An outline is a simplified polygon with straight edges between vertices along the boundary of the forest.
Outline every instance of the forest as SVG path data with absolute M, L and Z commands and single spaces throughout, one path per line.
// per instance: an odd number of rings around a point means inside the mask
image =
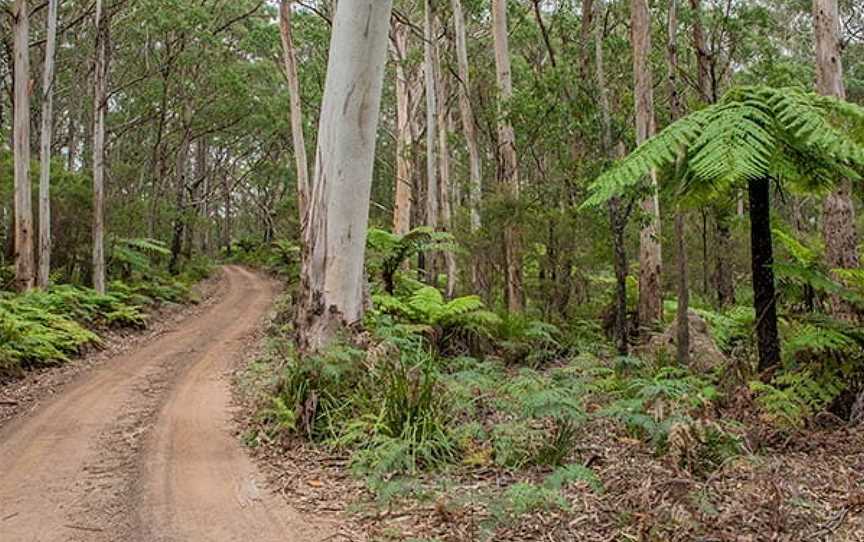
M 864 4 L 858 0 L 0 0 L 0 541 L 190 541 L 859 541 L 864 539 L 864 223 L 857 209 L 864 200 Z

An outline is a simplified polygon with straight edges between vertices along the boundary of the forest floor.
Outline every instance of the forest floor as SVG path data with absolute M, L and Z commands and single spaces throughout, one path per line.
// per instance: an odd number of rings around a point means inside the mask
M 578 454 L 603 483 L 603 491 L 594 491 L 586 484 L 576 484 L 561 494 L 567 506 L 541 506 L 515 516 L 497 517 L 494 495 L 521 483 L 540 485 L 552 472 L 547 468 L 532 468 L 516 471 L 491 467 L 482 472 L 472 467 L 429 473 L 405 482 L 403 489 L 384 501 L 351 473 L 349 457 L 295 440 L 258 448 L 256 453 L 275 490 L 283 494 L 292 508 L 312 516 L 337 513 L 342 519 L 333 540 L 341 542 L 436 540 L 441 542 L 592 541 L 714 541 L 718 542 L 807 541 L 864 542 L 864 431 L 837 427 L 799 433 L 794 441 L 771 444 L 754 453 L 739 456 L 709 475 L 697 476 L 680 468 L 667 457 L 659 457 L 647 443 L 631 438 L 612 422 L 598 422 L 583 428 Z
M 261 338 L 257 333 L 277 290 L 275 282 L 239 267 L 227 266 L 216 284 L 212 298 L 182 317 L 177 315 L 130 346 L 116 348 L 58 374 L 19 383 L 15 391 L 8 385 L 2 390 L 4 401 L 20 410 L 7 418 L 0 429 L 0 537 L 5 542 L 32 541 L 118 541 L 137 542 L 215 540 L 314 540 L 328 536 L 326 525 L 313 528 L 260 485 L 257 471 L 236 437 L 232 420 L 230 375 L 237 361 L 255 352 Z

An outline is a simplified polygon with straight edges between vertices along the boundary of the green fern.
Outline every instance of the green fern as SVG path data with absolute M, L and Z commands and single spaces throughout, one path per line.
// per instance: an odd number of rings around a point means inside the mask
M 786 180 L 810 180 L 826 186 L 835 182 L 839 175 L 857 179 L 856 169 L 864 165 L 864 147 L 837 126 L 839 117 L 864 126 L 864 110 L 859 106 L 793 88 L 777 88 L 753 86 L 732 89 L 717 103 L 673 123 L 597 179 L 589 188 L 590 195 L 582 207 L 597 206 L 640 184 L 649 171 L 671 167 L 680 155 L 684 157 L 681 190 L 688 192 L 723 192 L 728 186 L 752 179 L 770 177 Z

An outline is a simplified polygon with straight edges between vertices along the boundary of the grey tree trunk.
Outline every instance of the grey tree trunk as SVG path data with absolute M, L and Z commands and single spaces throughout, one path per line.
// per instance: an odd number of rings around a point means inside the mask
M 304 240 L 304 256 L 297 325 L 299 350 L 306 352 L 318 351 L 330 344 L 340 332 L 360 324 L 364 313 L 364 257 L 376 138 L 387 49 L 388 30 L 392 6 L 392 0 L 342 0 L 334 18 L 325 87 L 319 125 L 315 167 L 308 215 L 310 219 Z
M 677 306 L 676 325 L 677 329 L 676 344 L 676 358 L 679 365 L 690 365 L 690 352 L 689 301 L 688 264 L 685 230 L 685 223 L 686 215 L 679 207 L 676 211 L 675 220 L 675 232 L 677 255 Z M 670 102 L 670 114 L 672 122 L 680 118 L 683 112 L 678 87 L 678 42 L 677 38 L 678 28 L 678 10 L 677 0 L 670 0 L 668 9 L 667 32 L 667 74 Z M 679 173 L 680 160 L 676 167 L 676 174 Z
M 107 86 L 106 43 L 107 38 L 104 26 L 102 7 L 102 0 L 96 0 L 96 60 L 94 70 L 94 112 L 93 135 L 93 225 L 92 279 L 94 289 L 100 293 L 105 293 L 106 288 L 104 242 L 104 175 L 105 115 L 107 107 L 106 90 Z
M 469 187 L 468 196 L 471 230 L 476 231 L 481 227 L 481 219 L 479 210 L 482 193 L 482 163 L 470 94 L 470 81 L 464 15 L 461 0 L 451 0 L 453 15 L 457 64 L 459 80 L 458 84 L 460 113 L 469 157 Z
M 15 0 L 12 9 L 14 44 L 14 77 L 13 144 L 15 217 L 14 254 L 16 271 L 15 276 L 16 288 L 21 291 L 32 289 L 34 285 L 33 223 L 30 176 L 30 115 L 29 84 L 30 80 L 29 43 L 29 21 L 28 4 L 26 0 Z
M 519 193 L 519 176 L 517 155 L 515 145 L 515 134 L 507 113 L 507 104 L 513 97 L 511 66 L 507 25 L 507 0 L 492 0 L 492 21 L 499 100 L 499 117 L 497 129 L 500 162 L 498 179 L 504 194 L 512 200 L 517 200 Z M 512 313 L 521 312 L 524 306 L 521 262 L 521 235 L 517 224 L 508 219 L 504 227 L 503 238 L 505 266 L 505 297 L 508 311 Z
M 839 187 L 826 198 L 823 208 L 823 236 L 826 248 L 826 262 L 830 269 L 854 269 L 859 267 L 855 212 L 851 180 L 845 179 L 839 183 Z M 840 28 L 837 0 L 813 0 L 813 14 L 816 48 L 817 89 L 820 94 L 845 100 L 846 94 L 844 84 L 839 32 Z M 836 316 L 843 318 L 852 318 L 856 309 L 836 295 L 830 298 L 830 310 Z
M 640 232 L 639 321 L 641 327 L 650 327 L 662 320 L 662 291 L 661 274 L 662 258 L 660 240 L 660 218 L 658 188 L 655 171 L 651 173 L 651 194 L 642 201 L 642 208 L 649 218 L 647 223 Z M 647 0 L 631 0 L 631 24 L 634 70 L 634 88 L 636 123 L 636 140 L 639 145 L 654 135 L 655 129 L 653 94 L 653 81 L 649 58 L 651 47 L 651 20 Z
M 397 105 L 396 128 L 396 170 L 393 227 L 395 234 L 404 235 L 411 229 L 412 195 L 414 173 L 413 168 L 413 161 L 410 153 L 414 143 L 411 125 L 411 90 L 406 68 L 408 48 L 408 40 L 409 28 L 401 23 L 396 21 L 394 30 L 393 51 L 396 68 L 395 92 Z
M 37 285 L 41 288 L 47 287 L 50 279 L 51 242 L 50 170 L 51 166 L 51 151 L 53 120 L 53 102 L 55 57 L 58 11 L 58 0 L 49 0 L 48 6 L 46 40 L 42 90 L 42 108 L 40 152 L 39 217 L 39 265 L 37 277 Z
M 292 34 L 291 17 L 293 0 L 280 0 L 280 29 L 284 55 L 283 60 L 290 96 L 290 105 L 291 127 L 298 187 L 298 202 L 301 230 L 305 229 L 307 209 L 307 204 L 309 196 L 309 178 L 303 126 L 303 120 L 296 55 Z

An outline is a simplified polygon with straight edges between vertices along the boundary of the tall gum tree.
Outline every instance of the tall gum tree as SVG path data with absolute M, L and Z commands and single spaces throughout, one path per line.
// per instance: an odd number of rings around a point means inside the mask
M 414 173 L 413 168 L 413 160 L 410 154 L 414 142 L 411 125 L 411 86 L 408 78 L 407 61 L 409 28 L 401 22 L 396 22 L 393 29 L 392 50 L 395 66 L 396 124 L 396 169 L 393 226 L 394 232 L 399 235 L 405 235 L 411 228 L 412 199 Z
M 52 138 L 55 58 L 58 12 L 58 0 L 49 0 L 48 5 L 47 22 L 42 90 L 42 110 L 40 142 L 39 222 L 39 263 L 37 277 L 37 285 L 41 288 L 48 287 L 50 278 L 51 243 L 50 171 L 51 167 L 51 148 Z
M 519 196 L 519 175 L 514 130 L 509 117 L 509 103 L 513 96 L 513 89 L 507 21 L 507 0 L 492 0 L 492 22 L 498 92 L 499 119 L 497 125 L 499 164 L 498 179 L 500 188 L 507 197 L 514 202 Z M 511 217 L 504 226 L 503 237 L 505 268 L 505 297 L 508 311 L 512 313 L 521 312 L 524 307 L 521 262 L 521 238 L 518 226 Z
M 92 274 L 93 288 L 99 293 L 105 293 L 106 288 L 105 277 L 104 230 L 104 193 L 105 119 L 107 107 L 107 76 L 106 49 L 107 33 L 102 0 L 96 0 L 95 9 L 96 49 L 95 55 L 94 76 L 93 163 L 93 213 Z
M 660 215 L 656 171 L 652 171 L 650 175 L 651 182 L 650 193 L 642 202 L 643 211 L 648 215 L 647 223 L 640 232 L 639 273 L 639 299 L 638 310 L 640 326 L 651 326 L 662 320 L 662 292 L 661 275 L 662 257 L 660 239 Z M 641 144 L 654 135 L 655 129 L 653 94 L 653 79 L 649 59 L 651 48 L 651 19 L 647 0 L 631 0 L 631 39 L 633 51 L 634 87 L 637 144 Z
M 309 196 L 309 178 L 303 126 L 303 120 L 296 53 L 292 32 L 292 25 L 291 21 L 293 0 L 281 0 L 279 8 L 280 31 L 283 49 L 283 63 L 290 96 L 290 116 L 293 148 L 296 168 L 299 216 L 302 230 L 305 226 L 306 221 L 307 203 Z
M 823 233 L 826 249 L 826 263 L 832 269 L 853 269 L 859 267 L 854 201 L 852 197 L 852 182 L 845 178 L 825 200 L 823 207 Z M 813 16 L 815 36 L 816 56 L 817 91 L 823 95 L 846 99 L 846 94 L 843 79 L 843 69 L 840 49 L 838 5 L 837 0 L 813 0 Z M 838 296 L 832 296 L 830 304 L 831 311 L 835 316 L 848 317 L 853 313 L 852 307 Z
M 468 196 L 471 231 L 478 231 L 481 225 L 481 219 L 479 210 L 482 191 L 482 161 L 470 95 L 471 90 L 468 57 L 467 53 L 465 19 L 461 0 L 451 0 L 453 15 L 455 46 L 457 62 L 459 106 L 462 125 L 469 157 L 469 183 Z
M 30 175 L 30 97 L 29 93 L 30 73 L 29 44 L 29 19 L 28 4 L 26 0 L 15 0 L 12 9 L 13 27 L 14 75 L 13 144 L 15 217 L 14 222 L 15 276 L 17 288 L 23 292 L 34 287 L 34 273 L 33 224 Z
M 304 256 L 298 312 L 298 345 L 304 353 L 318 351 L 330 344 L 340 332 L 360 323 L 364 313 L 364 261 L 374 157 L 392 4 L 391 0 L 342 0 L 334 16 L 325 87 L 319 124 L 315 165 L 308 211 L 309 221 L 304 236 Z

